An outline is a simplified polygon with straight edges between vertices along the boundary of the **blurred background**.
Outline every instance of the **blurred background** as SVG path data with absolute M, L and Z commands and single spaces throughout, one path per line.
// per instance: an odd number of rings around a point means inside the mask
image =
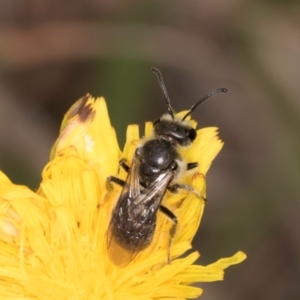
M 188 108 L 197 100 L 219 86 L 228 88 L 228 93 L 220 95 L 202 105 L 193 115 L 200 127 L 218 126 L 225 145 L 208 174 L 208 202 L 200 229 L 193 246 L 201 252 L 199 263 L 204 265 L 242 250 L 248 254 L 248 260 L 227 270 L 224 281 L 199 285 L 205 289 L 201 299 L 254 300 L 300 299 L 300 234 L 300 200 L 300 135 L 300 5 L 299 1 L 265 0 L 256 1 L 234 0 L 199 0 L 131 1 L 69 0 L 62 1 L 54 0 L 25 1 L 3 0 L 0 5 L 0 167 L 15 183 L 29 185 L 33 190 L 38 187 L 43 166 L 47 163 L 51 146 L 56 138 L 63 115 L 74 102 L 88 92 L 95 96 L 105 96 L 113 125 L 117 130 L 119 141 L 122 149 L 127 124 L 139 123 L 142 133 L 145 120 L 154 120 L 167 110 L 156 79 L 150 69 L 153 65 L 162 71 L 173 106 L 179 111 Z

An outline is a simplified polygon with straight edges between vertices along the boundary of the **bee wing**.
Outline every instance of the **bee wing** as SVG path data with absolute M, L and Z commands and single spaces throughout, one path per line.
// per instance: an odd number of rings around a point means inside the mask
M 133 193 L 139 190 L 139 195 L 132 199 L 125 214 L 123 216 L 126 222 L 127 216 L 141 204 L 152 201 L 147 210 L 148 215 L 144 222 L 137 220 L 135 230 L 136 232 L 145 232 L 137 238 L 135 244 L 128 249 L 119 243 L 116 237 L 112 236 L 115 228 L 113 227 L 121 225 L 114 222 L 114 216 L 119 213 L 118 208 L 122 206 L 122 201 L 128 201 L 128 195 L 122 193 L 118 204 L 113 213 L 113 215 L 108 233 L 108 252 L 111 259 L 115 264 L 121 267 L 126 265 L 143 249 L 151 242 L 156 221 L 155 216 L 165 193 L 170 183 L 173 179 L 174 175 L 172 171 L 168 170 L 166 173 L 160 174 L 156 180 L 146 189 L 143 190 L 143 193 L 140 193 L 140 187 L 135 190 L 129 186 L 126 190 Z M 132 175 L 130 170 L 128 177 Z M 130 180 L 126 180 L 127 184 Z M 125 198 L 121 198 L 123 194 Z
M 139 171 L 140 161 L 137 155 L 135 155 L 132 161 L 132 162 L 128 175 L 126 179 L 126 183 L 122 190 L 120 197 L 120 199 L 121 199 L 123 195 L 128 194 L 130 198 L 134 199 L 140 195 L 140 188 L 139 175 Z
M 129 198 L 134 199 L 140 195 L 139 172 L 139 167 L 140 163 L 138 157 L 134 156 L 125 182 L 118 200 L 118 202 L 115 208 L 114 208 L 112 217 L 110 223 L 110 227 L 115 225 L 113 223 L 114 215 L 118 212 L 118 208 L 122 206 L 123 201 L 125 201 Z M 110 241 L 112 237 L 111 234 L 111 230 L 109 230 L 108 235 L 108 246 L 110 245 Z
M 120 207 L 126 206 L 126 202 L 130 199 L 136 199 L 140 194 L 140 189 L 141 189 L 139 181 L 139 169 L 140 161 L 136 154 L 133 158 L 125 183 L 123 187 L 116 206 L 113 211 L 112 216 L 107 234 L 107 239 L 106 243 L 107 243 L 108 252 L 109 256 L 114 263 L 119 266 L 124 266 L 130 262 L 130 257 L 128 260 L 128 254 L 126 250 L 117 242 L 117 238 L 112 234 L 117 231 L 115 230 L 117 226 L 121 226 L 121 224 L 116 224 L 115 220 L 118 219 L 118 215 L 119 213 Z
M 129 210 L 128 208 L 128 213 L 144 202 L 147 202 L 155 197 L 155 201 L 153 201 L 153 204 L 151 208 L 150 206 L 151 212 L 153 208 L 153 214 L 156 213 L 156 212 L 160 205 L 164 195 L 171 181 L 173 180 L 174 176 L 173 172 L 169 169 L 167 172 L 160 174 L 156 180 L 146 189 L 143 190 L 143 193 L 138 195 L 133 203 L 131 205 Z

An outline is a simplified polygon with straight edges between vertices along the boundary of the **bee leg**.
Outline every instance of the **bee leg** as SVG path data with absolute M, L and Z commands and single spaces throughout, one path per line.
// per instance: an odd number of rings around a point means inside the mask
M 111 184 L 112 182 L 119 185 L 119 186 L 123 187 L 125 185 L 125 181 L 122 180 L 118 178 L 113 176 L 109 176 L 107 179 L 107 186 L 108 190 L 112 190 L 113 188 L 112 184 Z
M 168 254 L 167 261 L 168 259 L 168 264 L 172 263 L 171 262 L 170 252 L 172 244 L 173 244 L 173 240 L 176 232 L 178 220 L 175 214 L 166 207 L 162 205 L 160 205 L 160 211 L 170 219 L 173 223 L 173 224 L 171 228 L 169 234 L 170 232 L 170 238 L 169 243 Z
M 192 187 L 192 186 L 184 184 L 175 184 L 173 185 L 168 187 L 169 191 L 175 194 L 179 192 L 177 191 L 180 190 L 180 189 L 194 193 L 198 198 L 203 199 L 206 204 L 207 199 L 199 194 L 199 192 Z
M 188 163 L 187 166 L 187 170 L 190 170 L 195 168 L 198 167 L 198 162 L 194 162 L 192 163 Z
M 125 160 L 126 161 L 125 159 L 121 159 L 119 163 L 119 164 L 128 174 L 130 167 L 126 164 Z

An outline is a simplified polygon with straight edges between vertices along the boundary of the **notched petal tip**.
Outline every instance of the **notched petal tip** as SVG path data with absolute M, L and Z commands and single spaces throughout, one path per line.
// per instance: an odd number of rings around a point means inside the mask
M 224 258 L 222 258 L 217 261 L 216 262 L 209 265 L 206 267 L 217 267 L 224 270 L 225 269 L 232 265 L 238 264 L 245 260 L 247 257 L 245 253 L 241 251 L 238 251 L 237 253 L 230 257 Z
M 71 119 L 75 116 L 78 115 L 79 119 L 83 122 L 94 112 L 93 109 L 93 100 L 94 100 L 90 94 L 86 94 L 86 95 L 79 99 L 69 110 L 66 115 L 67 119 Z
M 77 156 L 87 163 L 94 167 L 102 176 L 100 176 L 102 181 L 108 176 L 116 173 L 118 168 L 118 164 L 121 154 L 118 144 L 115 131 L 111 126 L 106 104 L 103 97 L 94 99 L 89 93 L 76 102 L 69 110 L 66 114 L 63 120 L 60 133 L 51 151 L 51 159 L 53 159 L 59 155 L 69 155 L 68 149 L 73 148 L 75 151 Z

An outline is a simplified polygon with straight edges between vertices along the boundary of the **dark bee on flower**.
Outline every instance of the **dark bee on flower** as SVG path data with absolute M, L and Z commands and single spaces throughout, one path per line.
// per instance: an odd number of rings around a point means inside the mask
M 175 214 L 161 203 L 167 190 L 175 193 L 180 189 L 182 189 L 197 193 L 191 186 L 179 183 L 182 174 L 198 166 L 198 162 L 185 162 L 178 152 L 178 148 L 190 146 L 196 138 L 197 132 L 186 119 L 203 102 L 218 93 L 228 91 L 224 88 L 217 89 L 195 103 L 185 115 L 181 118 L 175 116 L 175 112 L 170 103 L 170 100 L 160 71 L 154 67 L 152 70 L 156 75 L 167 105 L 167 113 L 153 123 L 153 133 L 151 137 L 146 140 L 142 140 L 136 151 L 130 166 L 127 165 L 125 160 L 120 160 L 120 165 L 128 174 L 125 181 L 112 176 L 107 179 L 109 183 L 113 182 L 123 187 L 116 206 L 113 211 L 107 235 L 107 243 L 108 253 L 112 261 L 117 265 L 121 267 L 126 265 L 142 250 L 149 246 L 152 241 L 155 232 L 157 211 L 160 210 L 166 217 L 172 221 L 167 259 L 170 264 L 170 249 L 176 230 L 177 222 L 177 218 Z

